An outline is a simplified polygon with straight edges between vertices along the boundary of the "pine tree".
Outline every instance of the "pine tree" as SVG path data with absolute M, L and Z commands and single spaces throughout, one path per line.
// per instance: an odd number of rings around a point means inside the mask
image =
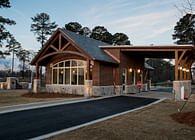
M 184 16 L 177 22 L 175 27 L 174 28 L 174 34 L 172 36 L 175 41 L 176 39 L 176 42 L 174 43 L 181 44 L 195 44 L 194 41 L 195 43 L 195 14 L 187 14 Z
M 29 54 L 30 56 L 30 51 L 29 51 L 25 49 L 23 49 L 21 48 L 17 54 L 16 54 L 19 59 L 22 63 L 22 75 L 24 79 L 24 77 L 25 63 L 30 61 Z
M 8 49 L 7 52 L 8 54 L 12 53 L 12 72 L 11 70 L 13 76 L 14 62 L 14 55 L 18 53 L 19 52 L 21 48 L 21 44 L 18 42 L 16 40 L 12 34 L 10 36 L 10 40 L 9 38 L 8 43 L 5 47 Z
M 12 20 L 8 18 L 3 18 L 5 17 L 0 16 L 0 47 L 2 47 L 4 43 L 4 42 L 8 43 L 7 40 L 8 40 L 10 36 L 10 32 L 8 31 L 7 30 L 5 26 L 6 25 L 12 25 L 16 24 L 15 21 Z M 11 7 L 10 4 L 9 0 L 0 0 L 0 8 L 9 8 Z M 1 50 L 0 51 L 0 57 L 4 57 L 4 56 L 6 53 Z
M 38 14 L 34 17 L 31 18 L 33 23 L 31 25 L 31 31 L 34 32 L 35 36 L 36 34 L 37 36 L 36 38 L 39 43 L 40 41 L 42 48 L 44 44 L 47 40 L 47 37 L 52 34 L 55 29 L 56 29 L 57 25 L 55 22 L 50 22 L 50 16 L 48 14 L 44 13 L 39 13 L 41 14 Z

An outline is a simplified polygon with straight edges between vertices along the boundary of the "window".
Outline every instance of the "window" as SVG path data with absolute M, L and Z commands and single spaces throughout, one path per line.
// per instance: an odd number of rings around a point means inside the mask
M 53 65 L 52 68 L 52 83 L 55 84 L 75 85 L 84 85 L 84 81 L 86 78 L 86 73 L 85 75 L 86 69 L 86 62 L 81 60 L 66 60 Z
M 136 71 L 133 69 L 131 73 L 131 82 L 134 86 L 135 84 Z

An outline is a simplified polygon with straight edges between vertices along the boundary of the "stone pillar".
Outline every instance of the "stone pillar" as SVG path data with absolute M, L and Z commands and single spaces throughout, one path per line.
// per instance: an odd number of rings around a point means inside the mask
M 91 97 L 92 95 L 93 89 L 92 85 L 93 81 L 91 80 L 85 80 L 85 89 L 84 96 L 87 97 Z
M 175 96 L 175 100 L 178 101 L 184 100 L 181 98 L 185 95 L 180 95 L 184 93 L 185 94 L 186 93 L 188 97 L 189 97 L 189 96 L 191 93 L 191 80 L 185 80 L 183 81 L 174 81 L 173 83 L 173 87 Z M 184 91 L 181 90 L 184 88 Z
M 40 90 L 40 79 L 34 79 L 33 91 L 34 93 L 38 93 Z
M 152 89 L 151 88 L 151 80 L 148 80 L 147 82 L 148 86 L 148 90 Z
M 18 83 L 18 78 L 14 77 L 7 77 L 6 83 L 7 85 L 6 89 L 16 89 L 17 81 Z

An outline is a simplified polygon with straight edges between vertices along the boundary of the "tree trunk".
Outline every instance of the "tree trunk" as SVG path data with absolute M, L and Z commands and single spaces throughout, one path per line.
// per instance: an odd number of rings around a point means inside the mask
M 23 69 L 22 76 L 24 80 L 24 67 L 25 61 L 23 61 Z
M 13 77 L 13 73 L 14 61 L 14 51 L 12 51 L 12 56 L 13 54 L 12 59 L 12 75 Z

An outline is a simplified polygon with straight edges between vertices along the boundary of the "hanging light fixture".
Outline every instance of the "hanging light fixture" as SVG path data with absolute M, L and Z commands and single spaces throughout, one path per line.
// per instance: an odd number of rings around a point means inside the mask
M 129 72 L 132 72 L 132 68 L 129 68 Z
M 140 69 L 137 69 L 137 73 L 140 73 Z

